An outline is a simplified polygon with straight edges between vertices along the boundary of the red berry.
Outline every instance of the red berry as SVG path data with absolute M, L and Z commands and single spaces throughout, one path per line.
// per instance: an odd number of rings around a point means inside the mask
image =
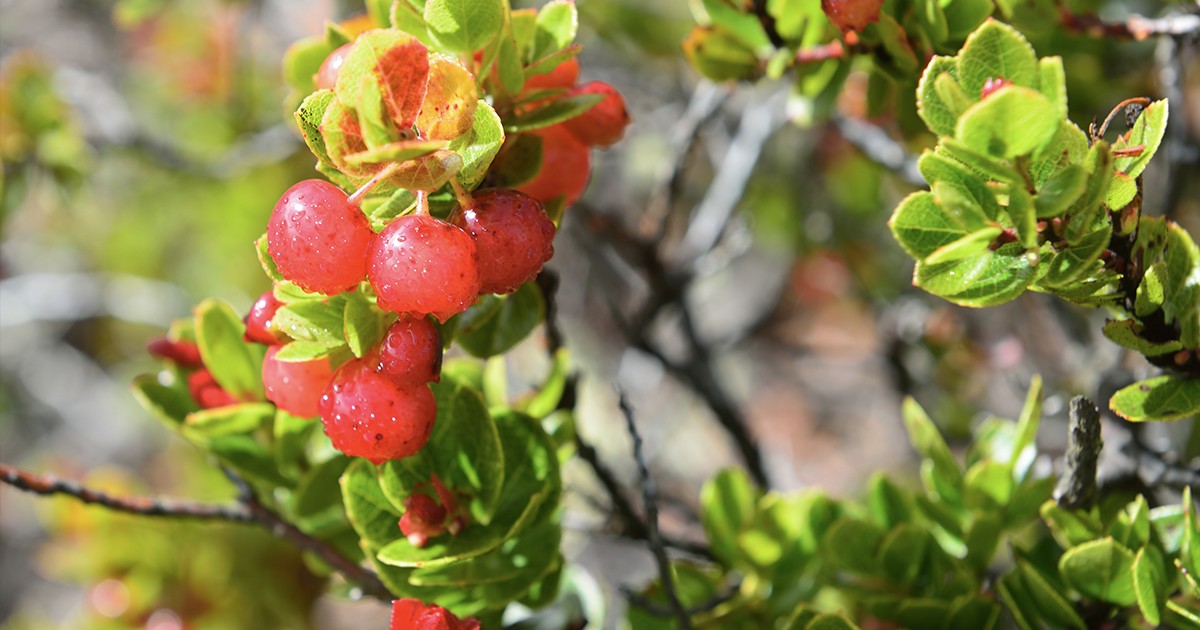
M 314 78 L 316 89 L 333 89 L 337 79 L 340 69 L 343 64 L 348 53 L 352 47 L 352 43 L 347 43 L 331 52 L 320 67 Z
M 402 317 L 390 326 L 379 346 L 378 355 L 378 369 L 389 376 L 397 383 L 403 385 L 418 385 L 429 382 L 439 381 L 443 353 L 439 329 L 426 318 Z
M 331 183 L 316 179 L 302 181 L 289 188 L 275 206 L 268 224 L 268 250 L 281 275 L 307 291 L 334 295 L 354 288 L 365 276 L 367 251 L 374 235 L 365 217 L 358 207 L 350 203 L 346 194 Z
M 436 415 L 436 402 L 428 385 L 401 386 L 376 369 L 371 359 L 355 359 L 340 367 L 326 386 L 318 407 L 325 431 L 335 448 L 349 456 L 363 457 L 375 464 L 410 456 L 418 452 L 429 439 Z
M 181 368 L 192 368 L 201 367 L 203 363 L 199 348 L 195 343 L 188 341 L 172 341 L 165 338 L 161 338 L 152 341 L 147 345 L 147 349 L 150 354 L 175 362 Z
M 582 194 L 587 184 L 590 173 L 590 157 L 588 148 L 577 140 L 561 124 L 530 132 L 542 139 L 542 164 L 540 172 L 531 180 L 515 188 L 546 204 L 550 203 L 559 197 L 564 198 L 566 207 L 572 205 Z
M 982 100 L 987 98 L 993 93 L 1007 86 L 1012 85 L 1012 83 L 1001 77 L 992 77 L 985 80 L 985 83 L 981 89 L 980 99 Z
M 878 21 L 883 0 L 822 0 L 821 7 L 831 22 L 844 32 L 851 31 L 860 31 L 870 24 Z
M 561 63 L 548 73 L 530 76 L 525 80 L 524 91 L 568 88 L 574 87 L 577 82 L 580 70 L 579 63 L 575 57 Z
M 266 345 L 275 345 L 281 343 L 283 335 L 277 333 L 272 327 L 272 320 L 276 311 L 284 304 L 275 298 L 272 291 L 267 291 L 257 299 L 244 319 L 246 326 L 244 337 L 246 341 L 255 342 Z
M 416 599 L 402 599 L 393 601 L 390 630 L 477 630 L 481 628 L 479 621 L 473 618 L 461 620 L 445 609 L 435 605 L 427 605 Z
M 210 409 L 235 404 L 239 401 L 220 386 L 207 368 L 200 368 L 188 376 L 188 383 L 189 391 L 197 405 L 203 409 Z
M 481 293 L 509 293 L 516 290 L 523 283 L 533 279 L 554 253 L 552 240 L 556 229 L 539 201 L 519 191 L 504 189 L 493 189 L 475 193 L 475 207 L 456 213 L 453 221 L 474 239 L 480 258 Z
M 428 495 L 416 493 L 411 495 L 404 500 L 405 512 L 399 520 L 399 528 L 412 545 L 416 547 L 424 547 L 428 539 L 446 533 L 446 524 L 447 510 Z
M 470 236 L 456 226 L 426 215 L 406 215 L 396 219 L 383 230 L 374 241 L 369 252 L 368 278 L 377 295 L 380 308 L 421 318 L 430 313 L 442 322 L 469 307 L 479 292 L 480 285 L 478 253 Z
M 318 415 L 322 393 L 332 376 L 333 370 L 328 358 L 297 362 L 279 361 L 276 356 L 282 347 L 277 345 L 268 348 L 262 367 L 262 378 L 267 398 L 279 408 L 295 416 L 304 417 L 312 417 Z
M 617 90 L 607 83 L 593 81 L 580 86 L 570 91 L 569 95 L 601 94 L 604 99 L 578 117 L 565 121 L 564 125 L 576 139 L 588 146 L 609 146 L 620 140 L 630 120 L 623 98 Z

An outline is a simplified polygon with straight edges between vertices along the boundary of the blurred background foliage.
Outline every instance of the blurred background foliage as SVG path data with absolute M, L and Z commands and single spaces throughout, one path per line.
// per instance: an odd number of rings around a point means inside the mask
M 968 312 L 911 289 L 911 264 L 886 232 L 886 216 L 911 186 L 862 156 L 828 123 L 773 128 L 748 165 L 728 158 L 744 129 L 781 99 L 793 115 L 807 106 L 786 84 L 715 85 L 700 81 L 679 52 L 700 4 L 659 0 L 580 0 L 583 78 L 609 81 L 624 93 L 635 121 L 618 148 L 594 157 L 593 184 L 556 239 L 562 317 L 570 345 L 587 374 L 581 388 L 580 424 L 608 460 L 628 463 L 628 444 L 615 426 L 612 381 L 622 382 L 642 417 L 653 466 L 667 495 L 664 525 L 698 537 L 694 507 L 699 482 L 738 460 L 701 400 L 665 374 L 650 355 L 629 348 L 609 307 L 633 308 L 656 288 L 618 255 L 621 234 L 679 239 L 723 169 L 751 168 L 733 220 L 686 294 L 725 386 L 744 409 L 780 489 L 820 484 L 839 494 L 858 494 L 872 469 L 887 468 L 912 478 L 915 472 L 899 418 L 901 396 L 911 393 L 960 440 L 986 411 L 1014 417 L 1034 371 L 1047 378 L 1043 449 L 1062 450 L 1068 396 L 1120 386 L 1148 368 L 1100 337 L 1101 316 L 1030 295 L 1000 308 Z M 143 346 L 204 297 L 221 297 L 243 311 L 267 285 L 252 249 L 281 190 L 313 174 L 313 159 L 290 127 L 279 63 L 287 44 L 361 11 L 358 2 L 325 0 L 0 0 L 0 460 L 129 493 L 161 493 L 204 500 L 230 499 L 234 489 L 197 454 L 169 437 L 133 404 L 126 385 L 133 375 L 153 368 Z M 9 628 L 100 628 L 383 627 L 381 608 L 335 603 L 294 551 L 254 528 L 135 519 L 60 500 L 36 501 L 3 487 L 0 491 L 0 623 Z M 1118 43 L 1064 32 L 1049 2 L 1022 2 L 1013 19 L 1040 54 L 1064 56 L 1072 118 L 1082 126 L 1128 96 L 1163 96 L 1154 41 Z M 597 535 L 605 517 L 586 498 L 598 493 L 592 480 L 568 467 L 575 488 L 567 556 L 602 577 L 607 589 L 646 580 L 654 570 L 642 547 Z M 865 67 L 852 70 L 835 106 L 841 116 L 870 118 L 916 153 L 934 140 L 912 113 L 912 93 L 898 91 L 869 109 Z M 1184 187 L 1168 200 L 1159 159 L 1145 177 L 1149 212 L 1168 211 L 1193 234 L 1200 233 L 1200 169 L 1193 158 L 1176 177 Z M 1111 18 L 1162 13 L 1171 2 L 1071 0 L 1070 8 Z M 717 102 L 688 153 L 674 157 L 676 123 L 704 97 Z M 1200 129 L 1200 69 L 1193 50 L 1183 59 L 1186 130 Z M 1144 437 L 1194 454 L 1200 448 L 1187 420 Z M 679 174 L 674 208 L 653 203 L 674 168 Z M 669 315 L 656 324 L 668 347 L 678 321 Z M 611 251 L 593 243 L 597 233 L 617 242 Z M 520 373 L 523 353 L 509 358 Z

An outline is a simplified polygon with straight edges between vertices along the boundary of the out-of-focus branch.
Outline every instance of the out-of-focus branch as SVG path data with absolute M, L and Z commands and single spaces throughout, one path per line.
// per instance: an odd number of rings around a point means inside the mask
M 1070 401 L 1069 408 L 1070 425 L 1064 471 L 1054 492 L 1054 498 L 1062 507 L 1089 509 L 1095 500 L 1097 485 L 1097 463 L 1102 447 L 1100 419 L 1099 411 L 1092 402 L 1082 396 L 1076 396 Z
M 642 448 L 642 440 L 637 430 L 632 410 L 623 392 L 619 392 L 619 404 L 626 423 L 627 429 L 632 441 L 633 455 L 637 465 L 642 486 L 649 546 L 654 556 L 659 570 L 661 587 L 669 605 L 674 614 L 681 630 L 689 630 L 692 626 L 689 613 L 684 607 L 675 589 L 675 580 L 658 527 L 657 490 L 653 479 L 649 473 Z
M 1175 37 L 1200 37 L 1200 14 L 1176 14 L 1158 18 L 1149 18 L 1135 14 L 1119 22 L 1105 21 L 1095 14 L 1074 13 L 1064 5 L 1060 5 L 1059 10 L 1061 23 L 1065 29 L 1092 37 L 1142 40 L 1150 37 L 1163 35 Z
M 45 496 L 60 495 L 69 496 L 88 504 L 101 506 L 114 511 L 145 516 L 179 519 L 194 519 L 258 524 L 279 537 L 304 550 L 315 554 L 350 581 L 358 585 L 367 594 L 385 601 L 391 601 L 392 595 L 373 572 L 353 562 L 324 541 L 312 537 L 301 531 L 277 513 L 260 503 L 246 482 L 232 473 L 227 472 L 242 491 L 238 504 L 225 505 L 133 496 L 115 496 L 49 475 L 36 475 L 0 462 L 0 481 L 24 491 Z
M 873 162 L 897 174 L 906 182 L 916 186 L 925 186 L 926 182 L 917 167 L 917 159 L 883 129 L 869 122 L 835 113 L 832 117 L 832 121 L 841 135 Z

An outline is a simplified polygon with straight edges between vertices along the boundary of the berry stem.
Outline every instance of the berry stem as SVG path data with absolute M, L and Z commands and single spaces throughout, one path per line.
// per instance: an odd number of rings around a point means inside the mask
M 351 205 L 356 206 L 360 206 L 361 202 L 370 191 L 381 181 L 392 174 L 401 165 L 397 161 L 385 167 L 349 196 L 348 200 Z
M 461 184 L 456 176 L 450 178 L 449 182 L 453 189 L 457 200 L 463 210 L 469 210 L 474 209 L 476 204 L 473 197 Z
M 416 199 L 416 204 L 415 215 L 420 216 L 430 216 L 430 209 L 427 191 L 419 190 L 415 191 Z

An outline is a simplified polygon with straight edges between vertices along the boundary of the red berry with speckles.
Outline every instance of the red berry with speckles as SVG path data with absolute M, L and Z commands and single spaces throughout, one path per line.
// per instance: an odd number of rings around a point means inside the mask
M 336 371 L 324 391 L 319 404 L 319 409 L 325 432 L 335 448 L 349 456 L 363 457 L 375 464 L 410 456 L 418 452 L 429 439 L 436 416 L 436 401 L 428 385 L 402 386 L 377 370 L 375 362 L 370 359 L 355 359 L 345 364 Z
M 821 7 L 831 22 L 844 32 L 851 31 L 860 31 L 870 24 L 878 21 L 883 2 L 883 0 L 822 0 Z
M 246 326 L 244 337 L 246 341 L 255 342 L 266 345 L 275 345 L 281 343 L 283 335 L 278 333 L 272 326 L 272 320 L 276 311 L 284 304 L 275 298 L 272 291 L 267 291 L 257 299 L 244 319 Z
M 561 63 L 548 73 L 528 76 L 523 86 L 525 91 L 570 88 L 575 86 L 579 76 L 580 68 L 578 60 L 573 58 Z
M 378 348 L 378 369 L 402 385 L 418 385 L 429 382 L 439 382 L 443 351 L 439 330 L 435 325 L 425 318 L 402 317 L 390 326 Z
M 515 188 L 548 205 L 559 197 L 563 199 L 566 206 L 572 205 L 582 194 L 587 184 L 590 173 L 590 157 L 588 148 L 578 140 L 560 124 L 530 132 L 542 139 L 542 167 L 533 179 Z
M 316 89 L 333 89 L 335 85 L 340 69 L 344 62 L 347 55 L 352 47 L 353 43 L 347 43 L 331 52 L 322 64 L 314 78 Z
M 262 378 L 267 398 L 279 408 L 295 416 L 304 417 L 312 417 L 318 415 L 322 392 L 331 379 L 333 371 L 328 358 L 297 362 L 280 361 L 276 357 L 282 346 L 272 346 L 267 351 L 262 368 Z
M 268 250 L 281 275 L 307 291 L 333 295 L 352 289 L 364 278 L 366 270 L 366 254 L 374 236 L 367 220 L 358 207 L 350 203 L 346 194 L 331 183 L 321 180 L 304 180 L 289 188 L 276 205 L 269 220 L 267 232 Z
M 556 229 L 539 201 L 519 191 L 504 189 L 491 189 L 474 194 L 475 207 L 457 213 L 453 221 L 475 239 L 480 261 L 481 291 L 487 293 L 510 293 L 534 278 L 554 253 L 552 241 Z
M 421 317 L 431 314 L 442 322 L 470 306 L 480 290 L 479 261 L 475 245 L 470 236 L 458 227 L 426 215 L 408 215 L 397 218 L 380 233 L 371 246 L 367 274 L 378 298 L 378 305 L 386 310 Z
M 568 120 L 562 123 L 573 136 L 585 145 L 607 147 L 619 141 L 630 121 L 624 99 L 616 89 L 607 83 L 594 81 L 582 85 L 568 92 L 571 96 L 595 94 L 601 95 L 605 98 L 579 116 Z

